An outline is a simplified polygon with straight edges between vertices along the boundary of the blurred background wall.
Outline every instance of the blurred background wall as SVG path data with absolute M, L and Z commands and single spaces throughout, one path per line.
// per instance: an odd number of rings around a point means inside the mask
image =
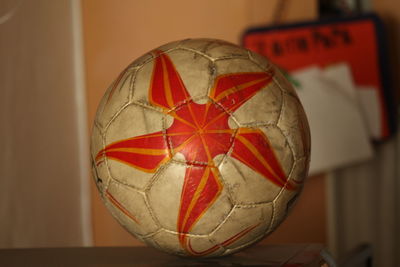
M 0 247 L 31 247 L 91 245 L 92 241 L 87 157 L 88 153 L 85 95 L 83 77 L 82 50 L 80 44 L 80 2 L 67 0 L 51 1 L 42 0 L 36 1 L 2 0 L 0 4 L 0 175 Z

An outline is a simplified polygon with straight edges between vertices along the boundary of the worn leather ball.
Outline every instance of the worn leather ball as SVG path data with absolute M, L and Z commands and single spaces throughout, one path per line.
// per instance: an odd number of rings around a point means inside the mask
M 106 92 L 98 108 L 92 132 L 91 147 L 91 156 L 94 178 L 103 201 L 116 220 L 133 235 L 147 244 L 167 252 L 184 256 L 217 256 L 230 254 L 249 246 L 269 234 L 283 221 L 302 188 L 303 182 L 307 175 L 310 156 L 310 136 L 306 117 L 295 91 L 279 70 L 265 58 L 255 53 L 225 41 L 209 39 L 188 39 L 167 44 L 153 50 L 134 61 L 122 71 Z

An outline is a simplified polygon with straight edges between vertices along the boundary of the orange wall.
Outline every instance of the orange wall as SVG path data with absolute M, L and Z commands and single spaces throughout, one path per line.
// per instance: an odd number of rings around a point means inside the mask
M 184 0 L 162 1 L 151 0 L 143 1 L 130 1 L 82 0 L 85 52 L 89 123 L 91 125 L 96 109 L 101 97 L 105 90 L 123 68 L 136 58 L 151 49 L 170 41 L 192 37 L 209 37 L 223 39 L 237 43 L 243 30 L 250 25 L 270 23 L 277 0 L 264 1 L 260 0 L 214 0 L 192 1 Z M 297 206 L 282 226 L 265 241 L 274 243 L 291 242 L 313 242 L 326 243 L 325 188 L 325 181 L 323 177 L 314 177 L 309 179 Z M 92 204 L 94 235 L 94 244 L 101 246 L 124 245 L 139 245 L 140 243 L 132 237 L 115 222 L 106 210 L 92 183 Z M 286 20 L 315 19 L 317 10 L 315 0 L 305 0 L 301 1 L 289 1 L 282 15 L 282 19 Z

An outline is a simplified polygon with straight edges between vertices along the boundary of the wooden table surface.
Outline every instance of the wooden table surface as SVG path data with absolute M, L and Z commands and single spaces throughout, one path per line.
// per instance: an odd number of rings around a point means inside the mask
M 210 258 L 206 259 L 192 258 L 181 258 L 161 252 L 149 247 L 88 247 L 54 248 L 1 249 L 0 250 L 0 266 L 9 267 L 32 266 L 40 266 L 44 267 L 51 266 L 75 266 L 106 267 L 114 266 L 118 267 L 135 266 L 289 266 L 335 266 L 327 263 L 331 261 L 329 256 L 321 245 L 313 244 L 298 244 L 296 245 L 274 245 L 254 246 L 236 254 L 220 258 Z

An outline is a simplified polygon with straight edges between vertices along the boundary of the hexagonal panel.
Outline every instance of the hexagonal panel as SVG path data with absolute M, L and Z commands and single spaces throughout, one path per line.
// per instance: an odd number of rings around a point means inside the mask
M 105 139 L 106 145 L 136 137 L 157 132 L 161 133 L 164 127 L 169 125 L 163 125 L 163 119 L 165 115 L 156 111 L 139 106 L 134 104 L 130 104 L 117 116 L 107 129 Z M 121 182 L 135 187 L 142 190 L 150 180 L 154 173 L 144 171 L 135 167 L 120 161 L 106 158 L 111 176 L 115 179 Z
M 235 207 L 226 220 L 210 237 L 215 242 L 227 249 L 233 249 L 241 246 L 245 244 L 251 244 L 252 241 L 256 241 L 262 235 L 263 235 L 270 226 L 273 211 L 271 203 L 253 206 L 245 206 L 241 207 L 239 206 Z
M 226 249 L 223 255 L 227 255 L 235 253 L 241 251 L 241 250 L 250 246 L 254 244 L 263 239 L 266 235 L 262 233 L 258 236 L 255 236 L 254 239 L 251 240 L 246 243 L 243 243 L 243 244 L 239 246 Z M 256 266 L 265 264 L 265 262 L 256 259 L 250 264 L 254 264 Z
M 199 98 L 207 96 L 208 89 L 212 83 L 211 79 L 213 68 L 213 63 L 206 58 L 194 52 L 180 49 L 175 49 L 167 53 L 178 73 L 181 78 L 183 83 L 191 98 L 197 101 Z M 154 60 L 144 63 L 138 70 L 133 85 L 133 100 L 143 104 L 151 106 L 149 99 L 149 94 L 154 65 Z
M 208 59 L 201 55 L 193 52 L 185 50 L 178 49 L 171 52 L 167 53 L 170 58 L 174 64 L 184 84 L 186 89 L 189 93 L 192 99 L 196 99 L 202 97 L 207 96 L 208 89 L 210 85 L 213 81 L 210 80 L 213 67 L 213 63 Z
M 149 52 L 141 56 L 135 60 L 130 64 L 129 64 L 128 68 L 138 68 L 150 61 L 154 58 L 153 54 Z
M 274 82 L 279 85 L 282 90 L 293 96 L 297 98 L 298 97 L 296 92 L 293 86 L 283 74 L 280 70 L 280 69 L 274 66 L 274 74 L 275 72 L 274 78 Z
M 271 82 L 267 86 L 258 92 L 251 98 L 247 101 L 233 113 L 234 118 L 239 122 L 241 126 L 254 126 L 266 124 L 276 124 L 278 120 L 280 114 L 282 103 L 282 93 L 278 86 L 275 83 Z M 234 124 L 230 118 L 229 124 L 233 126 Z
M 224 186 L 217 198 L 196 223 L 190 232 L 192 234 L 199 235 L 203 235 L 211 233 L 226 217 L 229 214 L 233 207 L 226 188 Z
M 275 155 L 277 158 L 284 172 L 288 177 L 292 169 L 294 162 L 292 151 L 285 137 L 280 129 L 276 126 L 269 126 L 267 127 L 262 127 L 260 128 L 268 138 L 269 142 L 270 143 Z
M 106 145 L 122 140 L 138 136 L 152 133 L 162 131 L 165 126 L 163 123 L 164 114 L 135 104 L 131 104 L 123 109 L 119 114 L 113 121 L 107 129 L 105 135 L 105 139 Z
M 162 229 L 163 230 L 159 231 L 150 237 L 146 238 L 144 238 L 145 242 L 153 245 L 161 250 L 165 251 L 165 252 L 179 255 L 183 256 L 187 254 L 184 249 L 179 242 L 178 236 L 176 232 L 172 232 Z
M 301 183 L 307 178 L 308 174 L 309 165 L 310 161 L 309 162 L 309 157 L 301 157 L 303 158 L 298 158 L 294 163 L 293 171 L 291 172 L 290 177 L 290 178 L 297 182 Z
M 207 236 L 189 236 L 187 239 L 187 244 L 188 242 L 187 249 L 188 253 L 192 255 L 193 256 L 199 256 L 214 257 L 222 255 L 224 253 L 224 249 L 220 246 L 214 242 Z M 213 263 L 208 263 L 211 264 Z
M 100 164 L 96 164 L 95 160 L 92 157 L 91 161 L 91 164 L 92 176 L 101 196 L 104 194 L 105 187 L 106 187 L 109 181 L 109 176 L 107 167 L 105 163 L 103 162 L 98 163 Z
M 249 50 L 248 52 L 250 60 L 254 61 L 254 62 L 260 66 L 266 71 L 272 68 L 272 64 L 267 60 L 267 58 L 259 54 Z
M 177 40 L 179 41 L 174 41 L 163 45 L 155 49 L 156 50 L 161 51 L 165 51 L 163 52 L 171 50 L 178 48 L 179 48 L 181 43 L 185 41 L 183 40 Z
M 215 40 L 216 39 L 201 38 L 198 38 L 194 39 L 187 39 L 182 41 L 180 45 L 181 48 L 190 49 L 197 51 L 200 53 L 206 54 L 206 52 L 209 46 L 213 45 L 213 43 Z M 218 43 L 224 43 L 229 44 L 229 43 L 225 41 L 221 41 Z
M 181 192 L 183 186 L 186 168 L 183 164 L 172 163 L 160 171 L 152 184 L 148 188 L 146 193 L 149 200 L 149 203 L 155 215 L 162 227 L 168 230 L 175 231 L 177 230 L 177 224 L 178 214 L 180 206 Z
M 280 192 L 281 188 L 273 183 L 263 176 L 238 160 L 228 157 L 221 165 L 219 168 L 224 181 L 229 187 L 229 191 L 231 192 L 234 204 L 253 204 L 271 202 L 277 195 Z
M 283 101 L 283 105 L 281 115 L 277 125 L 282 131 L 286 138 L 293 151 L 295 159 L 305 156 L 309 157 L 310 145 L 310 136 L 308 128 L 308 123 L 304 112 L 298 99 L 293 96 L 288 94 L 284 94 Z
M 131 233 L 141 235 L 145 235 L 156 231 L 159 227 L 152 217 L 144 197 L 144 194 L 127 186 L 110 180 L 110 183 L 105 193 L 104 199 L 108 208 L 115 218 Z
M 215 61 L 216 73 L 217 77 L 219 75 L 230 73 L 234 73 L 253 72 L 264 72 L 264 70 L 253 62 L 251 61 L 247 58 L 236 58 L 232 59 L 223 59 Z
M 274 212 L 273 221 L 271 222 L 271 226 L 269 230 L 269 232 L 271 232 L 275 230 L 286 217 L 298 196 L 300 192 L 296 191 L 291 191 L 283 189 L 282 191 L 273 202 Z
M 148 95 L 149 97 L 150 84 L 153 71 L 154 62 L 154 58 L 151 60 L 147 61 L 143 64 L 137 69 L 135 78 L 132 85 L 132 101 L 142 103 L 149 106 L 153 106 L 149 103 L 149 100 Z M 160 111 L 162 111 L 161 108 Z
M 228 42 L 222 41 L 218 43 L 217 42 L 213 42 L 213 44 L 208 46 L 206 51 L 205 53 L 214 59 L 231 58 L 248 58 L 248 54 L 246 50 L 241 47 L 238 46 Z
M 247 53 L 246 50 L 226 41 L 221 40 L 209 39 L 203 38 L 205 39 L 188 39 L 183 41 L 180 45 L 181 47 L 195 50 L 208 56 L 214 59 L 222 58 L 243 57 L 247 57 Z
M 104 142 L 103 138 L 102 133 L 99 128 L 95 123 L 92 128 L 91 141 L 90 146 L 90 150 L 92 158 L 95 159 L 99 151 L 103 149 L 104 147 Z
M 184 184 L 187 167 L 185 165 L 177 163 L 171 163 L 166 168 L 161 171 L 153 183 L 149 188 L 147 193 L 152 210 L 163 228 L 172 231 L 177 231 L 178 225 L 178 220 L 181 203 L 182 192 Z M 222 221 L 232 208 L 229 198 L 225 189 L 223 189 L 215 201 L 212 202 L 210 207 L 204 212 L 193 226 L 190 232 L 190 234 L 200 235 L 209 233 L 218 226 L 218 224 Z
M 129 102 L 129 97 L 131 88 L 131 84 L 132 80 L 135 75 L 136 71 L 135 69 L 126 69 L 118 76 L 107 90 L 100 103 L 98 107 L 95 120 L 103 127 L 105 127 L 119 110 L 125 105 Z

